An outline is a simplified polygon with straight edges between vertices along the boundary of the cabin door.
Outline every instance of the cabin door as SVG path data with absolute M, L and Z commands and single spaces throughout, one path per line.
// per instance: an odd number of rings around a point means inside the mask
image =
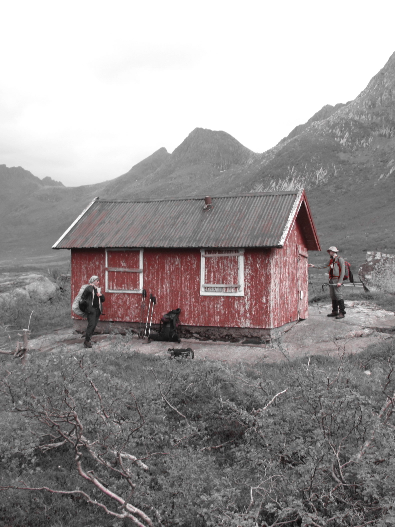
M 298 304 L 298 319 L 306 319 L 308 315 L 308 254 L 307 249 L 299 245 L 298 248 L 297 264 Z

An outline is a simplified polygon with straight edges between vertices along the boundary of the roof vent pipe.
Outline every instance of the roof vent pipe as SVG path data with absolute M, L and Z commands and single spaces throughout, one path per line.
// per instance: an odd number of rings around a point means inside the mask
M 205 204 L 203 208 L 204 210 L 208 210 L 212 209 L 212 198 L 208 196 L 206 196 L 205 199 Z

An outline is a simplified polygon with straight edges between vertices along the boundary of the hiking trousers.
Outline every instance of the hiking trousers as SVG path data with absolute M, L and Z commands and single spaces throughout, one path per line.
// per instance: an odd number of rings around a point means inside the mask
M 343 300 L 343 288 L 341 287 L 337 287 L 338 279 L 334 278 L 329 280 L 329 284 L 333 284 L 335 285 L 330 285 L 329 289 L 330 291 L 330 296 L 332 300 L 337 300 L 335 301 Z
M 100 314 L 100 309 L 96 308 L 90 308 L 90 309 L 87 314 L 87 319 L 88 323 L 85 335 L 85 341 L 89 342 L 99 320 Z

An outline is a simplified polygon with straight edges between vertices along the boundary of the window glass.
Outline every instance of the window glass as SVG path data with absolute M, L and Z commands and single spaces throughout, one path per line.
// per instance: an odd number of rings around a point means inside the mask
M 244 249 L 217 250 L 207 249 L 201 251 L 201 295 L 208 295 L 233 296 L 244 296 Z
M 111 292 L 122 292 L 137 293 L 142 291 L 143 285 L 143 250 L 106 250 L 106 291 Z

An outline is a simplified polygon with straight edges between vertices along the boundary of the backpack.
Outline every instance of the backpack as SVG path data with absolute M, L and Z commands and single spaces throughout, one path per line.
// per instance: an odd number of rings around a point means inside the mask
M 179 315 L 182 309 L 178 308 L 162 315 L 160 322 L 159 331 L 157 334 L 151 333 L 149 337 L 152 340 L 163 341 L 180 342 L 180 339 L 177 330 L 180 325 Z
M 352 272 L 350 263 L 344 259 L 345 269 L 343 280 L 348 280 L 352 283 L 354 283 L 353 273 Z M 339 273 L 340 271 L 340 265 L 338 261 L 337 263 L 339 267 Z
M 87 307 L 87 305 L 86 301 L 81 301 L 81 298 L 86 288 L 89 284 L 84 284 L 80 289 L 72 304 L 72 311 L 77 315 L 83 318 L 87 318 L 87 314 L 83 311 L 85 311 Z

